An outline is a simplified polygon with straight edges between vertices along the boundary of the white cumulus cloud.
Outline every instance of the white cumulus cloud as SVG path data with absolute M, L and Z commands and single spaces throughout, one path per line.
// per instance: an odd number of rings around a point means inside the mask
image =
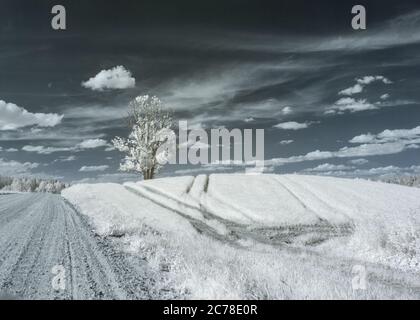
M 21 107 L 20 107 L 13 103 L 8 103 L 0 99 L 0 130 L 15 130 L 24 127 L 30 126 L 49 127 L 53 127 L 61 123 L 64 115 L 60 115 L 53 113 L 32 113 Z
M 387 129 L 383 131 L 378 134 L 370 134 L 372 133 L 362 134 L 354 137 L 348 142 L 353 143 L 400 143 L 406 145 L 415 145 L 420 144 L 420 126 L 414 128 L 408 129 L 392 129 L 394 130 Z
M 339 92 L 340 95 L 352 95 L 357 93 L 361 93 L 362 92 L 364 87 L 360 84 L 358 83 L 351 87 L 350 87 Z
M 97 75 L 82 83 L 83 87 L 96 91 L 102 91 L 106 89 L 122 89 L 133 88 L 135 85 L 135 79 L 129 71 L 122 66 L 113 67 L 115 68 L 100 71 Z
M 37 168 L 39 165 L 38 163 L 24 162 L 24 163 L 12 160 L 10 161 L 5 160 L 1 158 L 0 159 L 0 175 L 8 176 L 12 176 L 17 175 L 26 174 L 30 173 L 31 169 Z
M 78 144 L 77 147 L 81 149 L 93 149 L 101 147 L 109 146 L 108 142 L 106 140 L 102 139 L 87 139 Z
M 353 86 L 343 90 L 339 92 L 340 95 L 344 95 L 348 96 L 362 92 L 366 86 L 374 82 L 379 81 L 385 84 L 391 84 L 392 82 L 387 78 L 381 75 L 376 75 L 378 76 L 365 76 L 361 78 L 356 79 L 356 84 Z

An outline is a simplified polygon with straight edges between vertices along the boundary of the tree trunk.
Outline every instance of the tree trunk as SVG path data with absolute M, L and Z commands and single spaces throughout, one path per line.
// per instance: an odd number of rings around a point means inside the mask
M 144 170 L 143 172 L 143 176 L 144 180 L 149 180 L 154 178 L 154 168 L 150 168 L 152 169 Z
M 153 179 L 154 179 L 155 171 L 155 167 L 152 167 L 150 170 L 150 177 L 148 178 Z

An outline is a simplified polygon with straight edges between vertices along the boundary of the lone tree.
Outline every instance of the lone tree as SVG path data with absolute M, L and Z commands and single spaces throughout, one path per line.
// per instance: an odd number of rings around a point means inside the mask
M 164 109 L 163 103 L 156 96 L 143 95 L 135 98 L 130 104 L 131 111 L 129 112 L 128 123 L 132 130 L 128 139 L 117 137 L 112 141 L 115 148 L 127 154 L 120 165 L 120 170 L 125 171 L 140 172 L 143 176 L 144 180 L 153 179 L 155 175 L 161 167 L 161 158 L 167 156 L 158 151 L 160 147 L 167 142 L 168 138 L 164 131 L 171 129 L 173 122 L 172 114 Z

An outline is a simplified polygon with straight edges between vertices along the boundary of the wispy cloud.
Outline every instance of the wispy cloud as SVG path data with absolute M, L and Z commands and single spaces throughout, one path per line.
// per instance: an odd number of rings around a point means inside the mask
M 309 127 L 309 123 L 305 122 L 306 123 L 300 123 L 292 121 L 288 122 L 283 122 L 273 126 L 276 128 L 286 130 L 297 130 L 304 129 Z
M 27 145 L 22 147 L 22 151 L 38 153 L 39 154 L 49 154 L 57 152 L 65 152 L 74 150 L 74 148 L 62 147 L 51 147 L 39 146 Z
M 347 161 L 351 164 L 356 165 L 364 165 L 370 162 L 369 161 L 369 160 L 362 158 L 358 159 L 354 159 Z
M 83 141 L 76 146 L 76 148 L 85 149 L 93 149 L 101 147 L 108 147 L 109 145 L 107 141 L 103 139 L 88 139 Z
M 338 51 L 362 51 L 375 50 L 417 43 L 420 43 L 420 11 L 417 11 L 399 16 L 374 27 L 370 27 L 368 32 L 354 34 L 354 32 L 333 36 L 302 37 L 298 38 L 288 36 L 268 35 L 252 34 L 248 33 L 236 34 L 236 41 L 231 44 L 232 47 L 243 50 L 263 52 L 315 52 Z
M 342 164 L 338 165 L 327 163 L 323 163 L 325 164 L 321 164 L 313 168 L 308 168 L 303 171 L 308 172 L 325 172 L 338 171 L 351 170 L 355 168 L 352 166 L 347 166 Z
M 323 160 L 335 158 L 358 158 L 382 155 L 396 154 L 420 145 L 420 126 L 410 129 L 385 130 L 378 134 L 364 134 L 353 137 L 349 143 L 357 144 L 361 144 L 357 146 L 345 146 L 336 151 L 325 151 L 315 150 L 304 155 L 294 156 L 286 158 L 275 158 L 265 161 L 266 165 L 271 166 L 283 165 L 290 163 L 297 163 L 306 161 Z
M 287 145 L 292 143 L 295 141 L 293 140 L 282 140 L 278 143 L 282 145 Z
M 106 151 L 114 150 L 110 144 L 106 140 L 102 139 L 86 139 L 74 146 L 66 147 L 43 146 L 41 145 L 26 145 L 22 147 L 22 151 L 38 153 L 39 154 L 49 154 L 59 152 L 78 152 L 83 150 L 100 148 L 102 147 L 106 147 Z
M 308 153 L 304 155 L 294 156 L 286 158 L 275 158 L 265 161 L 266 166 L 273 166 L 284 165 L 290 163 L 297 163 L 306 161 L 323 160 L 335 158 L 367 157 L 372 156 L 394 154 L 399 153 L 407 149 L 407 146 L 401 143 L 385 143 L 381 144 L 365 144 L 354 147 L 350 147 L 346 146 L 336 151 L 324 151 L 316 150 Z
M 78 170 L 81 172 L 101 172 L 106 170 L 110 167 L 107 165 L 100 165 L 96 166 L 83 166 Z
M 356 112 L 368 110 L 378 109 L 378 106 L 375 105 L 370 103 L 365 99 L 359 99 L 357 100 L 353 98 L 347 97 L 339 99 L 334 105 L 326 110 L 324 114 L 337 114 L 335 113 L 341 114 L 345 112 L 346 111 L 352 112 Z

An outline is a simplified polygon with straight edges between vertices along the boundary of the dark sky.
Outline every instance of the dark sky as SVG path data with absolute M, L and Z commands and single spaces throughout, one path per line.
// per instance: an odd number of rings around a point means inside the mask
M 86 179 L 101 181 L 117 181 L 132 177 L 118 173 L 118 165 L 122 156 L 107 145 L 115 135 L 127 135 L 124 119 L 129 101 L 137 95 L 150 94 L 159 96 L 175 113 L 177 119 L 187 119 L 193 127 L 209 129 L 216 127 L 265 129 L 265 157 L 268 171 L 279 173 L 301 172 L 343 176 L 375 176 L 387 174 L 420 172 L 419 152 L 420 140 L 419 80 L 420 58 L 420 5 L 413 1 L 161 1 L 6 1 L 2 0 L 0 14 L 0 174 L 49 176 L 71 181 Z M 122 65 L 135 79 L 135 86 L 123 89 L 93 90 L 80 84 L 107 69 Z M 215 171 L 222 172 L 240 171 L 244 168 L 169 166 L 162 171 L 162 175 L 184 174 Z M 367 11 L 367 30 L 357 32 L 351 28 L 351 7 L 356 4 L 364 4 Z M 64 5 L 67 12 L 67 31 L 56 31 L 51 28 L 51 7 L 56 4 Z
M 64 5 L 68 11 L 68 19 L 71 31 L 86 33 L 96 30 L 115 30 L 121 28 L 127 28 L 139 30 L 152 27 L 197 27 L 244 30 L 272 31 L 288 34 L 309 34 L 330 33 L 350 31 L 350 25 L 346 22 L 349 18 L 349 12 L 355 4 L 363 4 L 369 13 L 369 23 L 373 25 L 382 22 L 387 19 L 416 10 L 418 2 L 414 1 L 362 1 L 329 1 L 325 0 L 311 1 L 298 0 L 278 1 L 230 0 L 200 1 L 188 0 L 168 1 L 156 0 L 152 1 L 126 0 L 119 1 L 118 5 L 111 1 L 93 0 L 32 1 L 17 0 L 2 2 L 2 23 L 12 28 L 32 32 L 51 32 L 49 20 L 51 7 L 56 4 Z

